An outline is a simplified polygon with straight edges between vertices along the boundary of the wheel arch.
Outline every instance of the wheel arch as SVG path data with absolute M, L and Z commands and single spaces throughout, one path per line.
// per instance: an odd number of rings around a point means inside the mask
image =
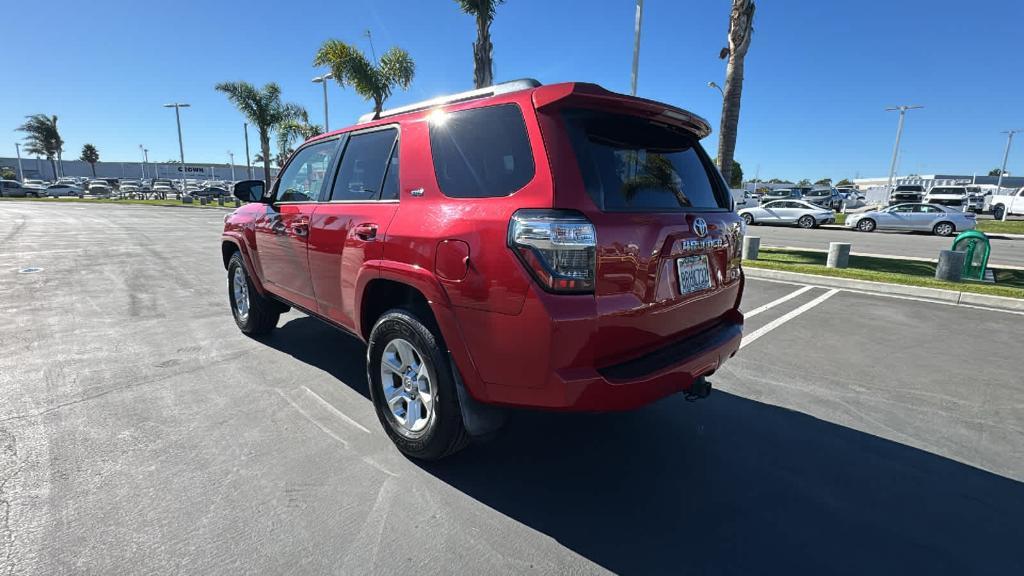
M 263 295 L 267 293 L 258 274 L 255 273 L 255 268 L 244 242 L 232 235 L 224 235 L 222 238 L 222 261 L 226 270 L 231 258 L 235 252 L 240 253 L 250 278 L 259 293 Z

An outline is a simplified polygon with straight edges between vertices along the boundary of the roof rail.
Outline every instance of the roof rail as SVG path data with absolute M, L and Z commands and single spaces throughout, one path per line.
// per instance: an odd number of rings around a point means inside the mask
M 379 118 L 383 118 L 430 108 L 437 106 L 488 97 L 542 86 L 540 82 L 534 79 L 526 78 L 505 82 L 482 88 L 439 97 L 403 106 L 381 111 Z M 357 123 L 361 124 L 374 120 L 374 112 L 369 112 L 359 117 Z

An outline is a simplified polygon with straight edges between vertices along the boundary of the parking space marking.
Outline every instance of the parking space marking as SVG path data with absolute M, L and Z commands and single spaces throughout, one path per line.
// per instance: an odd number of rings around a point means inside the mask
M 371 431 L 363 426 L 353 419 L 339 410 L 325 399 L 314 392 L 306 386 L 302 386 L 301 388 L 327 409 L 351 425 L 361 430 L 367 434 L 371 434 Z
M 323 432 L 331 437 L 343 445 L 347 448 L 349 447 L 349 443 L 316 420 L 316 419 L 289 397 L 286 393 L 279 389 L 276 389 L 277 393 L 296 410 L 303 416 Z
M 765 334 L 771 331 L 792 319 L 815 307 L 840 291 L 840 289 L 832 289 L 825 293 L 763 326 L 748 335 L 744 336 L 740 347 L 741 349 L 755 341 Z
M 805 286 L 782 297 L 763 305 L 748 312 L 744 312 L 744 317 L 748 319 L 773 308 L 778 305 L 790 300 L 814 288 L 814 286 Z

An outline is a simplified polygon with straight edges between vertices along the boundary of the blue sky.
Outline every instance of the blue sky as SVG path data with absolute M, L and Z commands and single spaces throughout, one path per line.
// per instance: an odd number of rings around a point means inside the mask
M 222 80 L 277 81 L 286 99 L 306 106 L 315 122 L 322 123 L 322 93 L 310 61 L 322 40 L 333 37 L 368 47 L 363 32 L 371 29 L 377 52 L 397 44 L 410 52 L 418 66 L 413 88 L 393 95 L 392 106 L 471 87 L 474 23 L 449 0 L 337 0 L 314 2 L 150 2 L 50 0 L 43 15 L 24 4 L 0 36 L 5 62 L 0 91 L 0 156 L 13 156 L 18 126 L 26 114 L 58 114 L 68 156 L 77 157 L 83 142 L 96 144 L 104 160 L 138 161 L 140 143 L 149 148 L 152 162 L 178 157 L 174 113 L 160 105 L 176 100 L 193 104 L 182 112 L 186 162 L 226 162 L 228 149 L 244 164 L 243 118 L 212 86 Z M 755 36 L 748 56 L 737 153 L 747 176 L 818 179 L 886 175 L 898 119 L 883 108 L 896 104 L 922 104 L 927 108 L 907 114 L 900 173 L 983 173 L 1000 164 L 1007 128 L 1024 128 L 1024 49 L 1021 32 L 1024 4 L 1016 0 L 975 0 L 969 3 L 914 0 L 863 1 L 761 0 L 755 22 Z M 622 93 L 629 90 L 634 0 L 510 0 L 500 8 L 492 30 L 497 80 L 532 76 L 546 83 L 570 80 L 592 81 Z M 717 58 L 727 30 L 728 0 L 646 0 L 638 94 L 684 107 L 708 118 L 716 130 L 704 143 L 714 155 L 721 103 L 718 92 L 707 87 L 708 80 L 724 83 L 725 63 Z M 351 91 L 330 85 L 331 128 L 350 124 L 370 106 Z M 1009 171 L 1024 174 L 1024 138 L 1010 155 Z

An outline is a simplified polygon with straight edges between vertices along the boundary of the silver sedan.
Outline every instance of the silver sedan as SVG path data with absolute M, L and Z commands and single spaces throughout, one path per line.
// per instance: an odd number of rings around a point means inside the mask
M 783 224 L 790 225 L 795 224 L 803 228 L 812 228 L 822 224 L 835 222 L 835 211 L 800 200 L 777 200 L 768 202 L 760 206 L 742 209 L 737 212 L 744 220 L 748 226 L 754 224 Z
M 933 204 L 919 203 L 900 204 L 883 209 L 848 215 L 845 225 L 850 228 L 865 232 L 877 230 L 912 231 L 927 231 L 939 236 L 949 236 L 956 232 L 974 229 L 976 225 L 975 214 Z

